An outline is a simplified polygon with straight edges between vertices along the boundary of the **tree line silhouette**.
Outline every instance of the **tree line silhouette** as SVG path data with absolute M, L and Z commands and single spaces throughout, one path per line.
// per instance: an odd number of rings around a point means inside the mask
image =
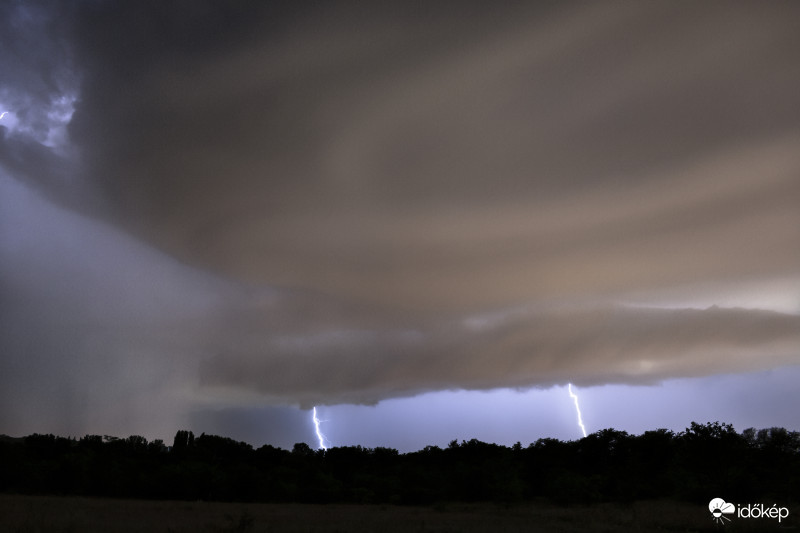
M 445 501 L 489 501 L 511 503 L 543 498 L 562 504 L 666 498 L 703 501 L 720 496 L 733 501 L 798 501 L 800 497 L 800 433 L 780 428 L 748 429 L 739 434 L 727 423 L 694 424 L 679 434 L 662 428 L 636 435 L 607 428 L 575 441 L 542 438 L 524 448 L 519 442 L 510 447 L 475 440 L 452 442 L 445 448 L 430 445 L 419 451 L 402 454 L 392 448 L 352 446 L 315 450 L 300 442 L 290 451 L 268 445 L 255 449 L 247 443 L 219 436 L 178 431 L 171 446 L 137 436 L 125 438 L 89 435 L 79 439 L 36 434 L 21 438 L 0 437 L 0 492 L 162 499 L 280 502 L 428 504 Z

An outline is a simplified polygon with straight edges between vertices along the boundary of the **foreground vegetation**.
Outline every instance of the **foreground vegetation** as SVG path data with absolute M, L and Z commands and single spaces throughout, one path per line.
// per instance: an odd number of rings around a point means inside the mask
M 525 447 L 520 444 L 508 447 L 471 440 L 405 454 L 386 448 L 342 447 L 316 451 L 299 442 L 291 451 L 268 446 L 258 448 L 223 437 L 179 431 L 171 445 L 138 437 L 85 436 L 79 439 L 37 434 L 22 438 L 0 437 L 0 531 L 25 532 L 162 531 L 166 532 L 327 531 L 418 531 L 422 532 L 521 531 L 563 532 L 574 531 L 764 531 L 800 527 L 800 433 L 777 428 L 736 433 L 729 424 L 695 424 L 679 433 L 661 429 L 634 436 L 608 428 L 576 441 L 541 439 Z M 714 523 L 707 504 L 715 496 L 737 503 L 778 503 L 791 511 L 782 524 L 770 519 L 748 520 L 736 519 L 722 526 Z
M 518 444 L 508 447 L 473 440 L 451 443 L 447 448 L 431 447 L 405 455 L 387 448 L 342 447 L 315 451 L 300 442 L 290 451 L 266 445 L 256 449 L 248 444 L 213 435 L 194 436 L 188 431 L 178 431 L 172 446 L 135 436 L 124 438 L 88 436 L 79 439 L 42 435 L 0 439 L 0 492 L 126 498 L 249 502 L 364 503 L 427 505 L 439 502 L 472 502 L 519 503 L 543 498 L 557 504 L 586 504 L 664 498 L 688 502 L 707 501 L 714 496 L 736 501 L 800 502 L 800 433 L 777 428 L 736 433 L 730 425 L 717 423 L 695 424 L 680 434 L 661 429 L 635 436 L 609 428 L 574 442 L 543 438 L 525 447 Z

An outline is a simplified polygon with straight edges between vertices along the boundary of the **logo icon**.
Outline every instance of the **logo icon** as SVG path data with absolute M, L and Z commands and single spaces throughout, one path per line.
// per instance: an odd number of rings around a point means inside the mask
M 723 524 L 731 519 L 723 515 L 735 513 L 736 509 L 735 505 L 731 503 L 726 503 L 722 498 L 714 498 L 709 503 L 709 510 L 712 515 L 712 520 L 718 523 Z

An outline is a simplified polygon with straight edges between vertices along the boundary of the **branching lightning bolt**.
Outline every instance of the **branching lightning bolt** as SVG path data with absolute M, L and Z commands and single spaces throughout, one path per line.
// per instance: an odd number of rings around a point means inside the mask
M 317 416 L 316 407 L 313 407 L 312 416 L 315 427 L 316 435 L 319 441 L 319 448 L 324 450 L 328 450 L 324 443 L 325 439 L 324 435 L 321 433 L 320 426 L 321 420 Z
M 568 389 L 570 397 L 573 399 L 577 413 L 578 420 L 578 424 L 582 431 L 584 437 L 587 437 L 586 429 L 582 420 L 582 417 L 579 405 L 578 396 L 572 392 L 571 383 L 568 383 Z

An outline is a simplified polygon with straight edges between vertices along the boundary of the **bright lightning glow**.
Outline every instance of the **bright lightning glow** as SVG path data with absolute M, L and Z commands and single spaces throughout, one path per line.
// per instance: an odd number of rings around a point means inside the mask
M 316 407 L 314 407 L 312 412 L 313 420 L 315 427 L 316 434 L 319 441 L 319 448 L 324 450 L 328 450 L 324 442 L 324 436 L 320 430 L 320 424 L 321 420 L 317 416 Z
M 578 395 L 574 394 L 571 387 L 571 383 L 568 383 L 568 389 L 570 397 L 574 400 L 575 407 L 577 412 L 578 421 L 578 425 L 579 425 L 585 438 L 587 436 L 586 429 L 583 422 L 578 400 Z
M 6 111 L 5 111 L 0 114 L 0 120 L 2 120 L 8 112 Z

